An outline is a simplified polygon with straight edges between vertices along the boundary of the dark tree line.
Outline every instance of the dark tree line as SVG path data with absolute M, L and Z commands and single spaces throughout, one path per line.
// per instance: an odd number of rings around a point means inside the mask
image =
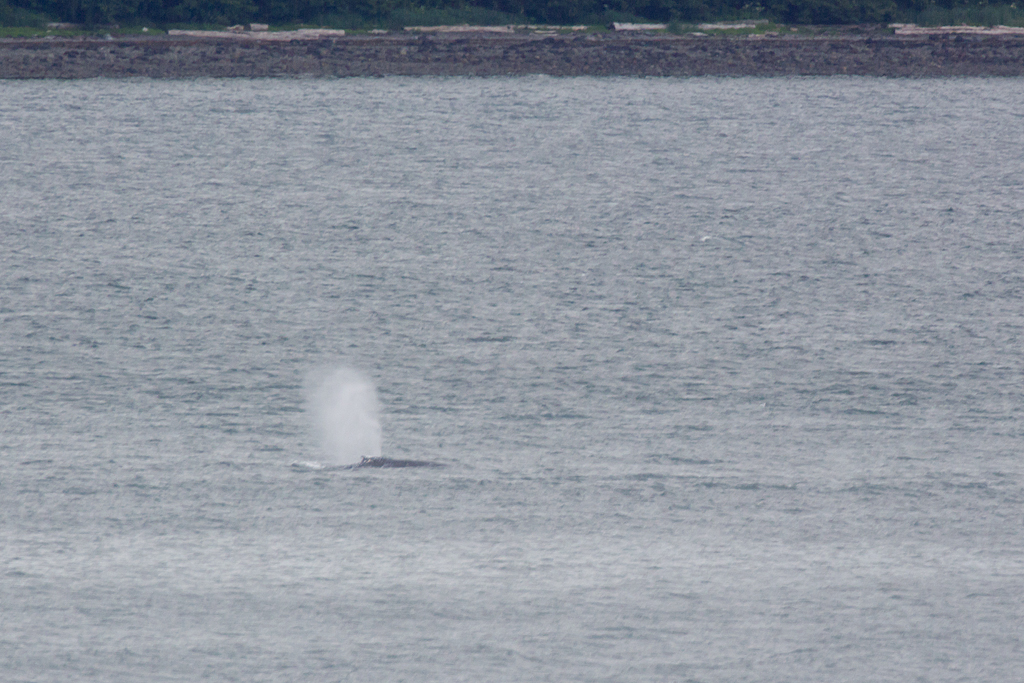
M 759 0 L 753 4 L 747 0 L 0 0 L 0 22 L 24 21 L 25 17 L 90 25 L 136 25 L 147 23 L 157 26 L 175 24 L 236 24 L 254 21 L 273 24 L 296 23 L 345 24 L 351 25 L 394 22 L 404 17 L 438 16 L 438 12 L 448 12 L 448 16 L 489 17 L 540 23 L 601 23 L 602 18 L 613 17 L 685 22 L 746 17 L 765 17 L 789 24 L 840 24 L 885 22 L 927 11 L 931 8 L 945 9 L 989 7 L 998 8 L 1016 7 L 998 2 L 958 0 Z

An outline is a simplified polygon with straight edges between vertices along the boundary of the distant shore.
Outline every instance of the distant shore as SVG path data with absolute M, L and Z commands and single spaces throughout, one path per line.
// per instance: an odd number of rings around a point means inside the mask
M 545 74 L 555 76 L 739 76 L 860 75 L 889 77 L 1024 76 L 1024 36 L 928 35 L 760 36 L 636 35 L 606 34 L 566 35 L 493 35 L 485 34 L 427 35 L 392 34 L 339 36 L 287 42 L 166 36 L 101 39 L 0 39 L 0 79 L 61 79 L 138 77 L 172 79 L 207 77 L 355 77 L 399 75 L 448 76 L 491 76 Z

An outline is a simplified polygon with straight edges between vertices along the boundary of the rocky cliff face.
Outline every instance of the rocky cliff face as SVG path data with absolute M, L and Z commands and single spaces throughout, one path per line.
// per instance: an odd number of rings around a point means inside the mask
M 1024 76 L 1024 36 L 744 37 L 572 35 L 420 36 L 391 35 L 387 36 L 355 36 L 285 42 L 169 37 L 116 40 L 0 40 L 0 78 L 45 78 L 140 77 L 163 78 L 307 76 L 463 75 L 484 76 L 543 74 L 562 76 L 707 76 L 864 75 L 906 77 L 977 76 Z

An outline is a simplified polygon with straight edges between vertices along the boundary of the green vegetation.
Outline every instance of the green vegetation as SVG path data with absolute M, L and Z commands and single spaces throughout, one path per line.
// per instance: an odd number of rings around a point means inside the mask
M 85 30 L 116 25 L 157 29 L 200 25 L 219 28 L 229 25 L 257 22 L 280 26 L 293 25 L 322 26 L 351 29 L 396 28 L 413 25 L 465 24 L 482 25 L 521 24 L 575 24 L 604 25 L 614 21 L 671 23 L 670 30 L 676 33 L 698 22 L 746 19 L 765 19 L 788 25 L 880 24 L 894 21 L 930 25 L 969 23 L 977 25 L 999 24 L 1024 26 L 1024 11 L 1015 4 L 970 0 L 761 0 L 764 4 L 740 0 L 521 0 L 0 0 L 0 35 L 27 35 L 47 29 L 47 22 L 72 23 Z
M 928 5 L 910 15 L 906 21 L 923 26 L 936 26 L 965 24 L 983 26 L 1003 25 L 1008 26 L 1024 26 L 1024 9 L 1020 8 L 1015 5 L 976 4 L 963 4 L 946 7 L 935 5 Z
M 18 6 L 11 6 L 4 0 L 0 0 L 0 26 L 9 27 L 41 27 L 47 21 L 47 17 L 43 14 Z

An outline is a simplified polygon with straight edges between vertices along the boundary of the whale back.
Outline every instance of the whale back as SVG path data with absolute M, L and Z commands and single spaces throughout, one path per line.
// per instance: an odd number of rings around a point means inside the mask
M 359 468 L 394 468 L 417 467 L 443 467 L 444 465 L 440 463 L 425 461 L 400 459 L 396 459 L 384 457 L 365 457 L 354 467 Z

